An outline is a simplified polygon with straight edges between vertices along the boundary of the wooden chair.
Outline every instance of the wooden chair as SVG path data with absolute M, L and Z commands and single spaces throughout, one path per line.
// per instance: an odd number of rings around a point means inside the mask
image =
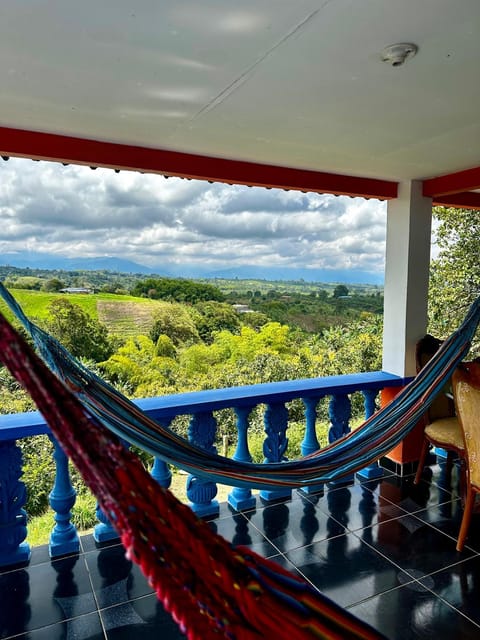
M 480 492 L 480 361 L 462 363 L 455 371 L 452 378 L 454 397 L 459 422 L 464 440 L 464 455 L 466 471 L 466 496 L 464 506 L 464 512 L 456 547 L 459 552 L 463 549 L 471 520 L 476 494 Z
M 447 464 L 452 465 L 452 458 L 456 455 L 463 459 L 464 453 L 464 445 L 463 436 L 458 419 L 455 414 L 454 400 L 443 393 L 437 396 L 425 415 L 425 421 L 424 438 L 421 451 L 414 483 L 419 484 L 429 450 L 432 445 L 447 450 Z M 416 361 L 417 373 L 425 365 L 436 352 L 442 343 L 439 339 L 428 334 L 416 344 Z

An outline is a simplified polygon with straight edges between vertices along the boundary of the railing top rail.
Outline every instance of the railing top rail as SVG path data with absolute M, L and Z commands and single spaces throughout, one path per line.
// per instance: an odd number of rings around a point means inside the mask
M 253 407 L 263 403 L 287 402 L 298 398 L 320 397 L 334 394 L 343 394 L 372 389 L 377 390 L 387 387 L 403 386 L 409 381 L 399 376 L 382 371 L 361 373 L 267 383 L 160 396 L 135 400 L 135 403 L 153 419 L 171 418 L 177 415 L 191 414 L 222 409 L 232 407 L 249 406 Z M 16 414 L 0 415 L 0 441 L 8 440 L 49 433 L 49 429 L 40 413 L 36 411 Z
M 408 382 L 405 378 L 382 371 L 350 374 L 276 382 L 184 393 L 143 399 L 137 401 L 138 406 L 154 417 L 166 417 L 172 414 L 172 408 L 177 414 L 216 410 L 236 406 L 253 406 L 264 403 L 286 402 L 298 398 L 319 397 L 332 394 L 347 394 L 357 391 L 395 386 L 402 386 Z

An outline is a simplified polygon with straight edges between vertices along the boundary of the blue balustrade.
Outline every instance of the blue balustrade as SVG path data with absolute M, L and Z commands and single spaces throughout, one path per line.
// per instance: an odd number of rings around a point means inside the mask
M 263 452 L 265 456 L 264 463 L 277 463 L 287 460 L 285 455 L 288 444 L 286 433 L 288 426 L 288 411 L 283 403 L 277 402 L 267 405 L 264 415 L 264 423 L 266 436 L 263 447 Z M 263 500 L 268 502 L 290 497 L 291 493 L 291 489 L 272 489 L 260 490 L 260 496 Z
M 331 443 L 350 433 L 351 403 L 349 395 L 345 393 L 333 394 L 330 400 L 328 412 L 330 420 L 330 427 L 328 433 L 328 441 Z M 353 474 L 343 477 L 340 479 L 328 483 L 334 486 L 348 484 L 353 482 L 354 478 Z
M 215 483 L 189 474 L 187 478 L 186 489 L 187 496 L 190 501 L 190 505 L 193 510 L 199 517 L 212 516 L 218 515 L 219 511 L 219 503 L 214 499 L 217 494 L 217 487 Z M 218 453 L 214 444 L 216 435 L 217 425 L 216 420 L 211 412 L 194 413 L 190 420 L 188 433 L 189 441 L 211 453 Z
M 254 407 L 265 406 L 264 417 L 265 438 L 263 447 L 266 464 L 285 460 L 288 442 L 288 413 L 287 404 L 293 400 L 302 399 L 305 409 L 305 432 L 301 447 L 302 455 L 307 455 L 318 449 L 319 445 L 316 433 L 318 404 L 323 397 L 328 401 L 330 423 L 329 442 L 348 433 L 351 410 L 350 397 L 355 391 L 363 392 L 365 400 L 365 414 L 367 418 L 375 409 L 375 397 L 384 387 L 403 386 L 407 380 L 384 372 L 371 372 L 360 374 L 298 380 L 188 393 L 139 400 L 135 403 L 154 420 L 167 427 L 176 416 L 190 416 L 189 437 L 190 441 L 212 453 L 216 452 L 215 443 L 217 424 L 214 413 L 223 409 L 233 409 L 236 416 L 237 442 L 234 459 L 246 462 L 252 461 L 248 443 L 249 417 Z M 25 487 L 21 481 L 22 457 L 16 441 L 22 438 L 51 433 L 39 411 L 20 414 L 0 415 L 0 567 L 27 562 L 30 556 L 30 546 L 25 542 L 27 530 Z M 60 448 L 55 444 L 56 479 L 49 499 L 56 515 L 50 543 L 51 557 L 75 552 L 78 547 L 78 536 L 70 520 L 70 512 L 75 500 L 75 493 L 70 483 L 67 461 Z M 214 516 L 218 514 L 217 489 L 215 483 L 203 477 L 189 476 L 187 480 L 187 495 L 196 514 L 203 516 Z M 255 505 L 255 498 L 249 488 L 233 488 L 228 497 L 229 504 L 236 510 L 252 509 Z M 171 484 L 171 472 L 163 460 L 155 459 L 151 474 L 164 488 Z M 260 492 L 262 499 L 269 501 L 290 495 L 290 491 L 273 486 Z M 99 510 L 98 515 L 100 522 L 96 529 L 117 537 L 104 514 Z M 319 492 L 323 486 L 313 483 L 305 492 Z
M 75 503 L 76 497 L 76 492 L 71 483 L 68 465 L 68 459 L 61 447 L 54 437 L 49 436 L 54 446 L 54 453 L 53 455 L 56 467 L 55 479 L 53 488 L 49 496 L 49 503 L 55 514 L 54 518 L 56 523 L 50 536 L 49 551 L 51 557 L 55 557 L 79 552 L 80 543 L 76 528 L 71 521 L 71 510 Z
M 317 411 L 317 406 L 322 396 L 317 397 L 312 397 L 302 398 L 305 408 L 305 434 L 300 447 L 302 456 L 306 456 L 311 454 L 320 449 L 320 445 L 316 433 Z M 324 489 L 323 483 L 309 485 L 301 490 L 305 493 L 310 494 L 321 493 Z
M 238 437 L 237 440 L 237 446 L 232 459 L 242 462 L 252 462 L 252 458 L 248 446 L 248 420 L 252 409 L 249 405 L 244 407 L 234 407 L 237 420 L 236 425 Z M 236 511 L 244 511 L 252 508 L 256 505 L 256 500 L 250 489 L 246 488 L 234 487 L 228 496 L 228 502 Z
M 172 478 L 172 474 L 168 465 L 168 464 L 158 457 L 155 457 L 151 471 L 151 476 L 157 481 L 159 485 L 166 489 L 167 489 L 171 486 Z M 171 419 L 164 419 L 162 422 L 162 426 L 169 428 L 171 423 Z
M 26 501 L 26 491 L 24 483 L 20 479 L 22 472 L 22 456 L 21 451 L 14 440 L 0 442 L 0 566 L 11 564 L 20 564 L 28 561 L 30 557 L 30 546 L 25 541 L 27 534 L 27 515 L 24 508 Z
M 364 399 L 365 417 L 366 420 L 374 414 L 376 407 L 375 403 L 377 392 L 371 389 L 363 390 Z M 383 476 L 383 471 L 378 462 L 378 461 L 371 464 L 358 472 L 357 475 L 365 479 L 376 479 Z

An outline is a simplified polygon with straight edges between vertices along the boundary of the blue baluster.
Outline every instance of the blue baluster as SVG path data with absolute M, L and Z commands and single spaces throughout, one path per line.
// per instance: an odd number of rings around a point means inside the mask
M 364 399 L 365 417 L 366 420 L 372 416 L 376 410 L 375 401 L 377 394 L 377 390 L 363 390 Z M 377 461 L 358 471 L 357 475 L 365 479 L 373 479 L 383 477 L 383 470 Z
M 163 487 L 168 489 L 171 485 L 172 479 L 172 475 L 170 470 L 168 464 L 159 457 L 155 457 L 153 465 L 151 471 L 151 476 Z M 169 428 L 172 419 L 166 419 L 162 421 L 162 426 Z
M 119 534 L 97 502 L 95 513 L 99 523 L 94 528 L 93 535 L 94 541 L 100 544 L 119 539 Z M 130 445 L 127 441 L 121 440 L 122 444 L 128 449 Z
M 286 460 L 285 454 L 288 444 L 288 440 L 286 436 L 286 432 L 288 425 L 288 411 L 283 403 L 273 403 L 266 406 L 264 417 L 265 431 L 267 435 L 263 445 L 263 451 L 265 456 L 264 463 L 271 463 L 280 462 Z M 291 489 L 270 489 L 272 490 L 265 489 L 260 492 L 260 497 L 266 501 L 271 501 L 291 497 Z
M 217 493 L 217 487 L 215 483 L 211 481 L 205 480 L 189 474 L 187 478 L 186 489 L 186 493 L 193 511 L 200 517 L 211 516 L 215 516 L 219 514 L 219 506 L 218 501 L 214 500 Z M 211 453 L 217 453 L 216 448 L 214 444 L 217 426 L 216 420 L 211 412 L 200 412 L 202 413 L 193 414 L 190 421 L 188 435 L 191 442 Z
M 77 530 L 71 521 L 71 511 L 76 499 L 76 492 L 71 483 L 68 465 L 68 459 L 60 445 L 53 436 L 49 436 L 54 448 L 53 456 L 55 461 L 56 471 L 54 485 L 49 497 L 49 503 L 55 514 L 54 518 L 56 523 L 50 536 L 49 547 L 49 551 L 50 557 L 56 557 L 68 554 L 78 553 L 80 545 Z
M 118 539 L 119 537 L 118 533 L 111 523 L 110 521 L 97 502 L 95 513 L 99 523 L 95 525 L 93 533 L 93 537 L 96 542 L 101 544 L 107 542 Z
M 171 485 L 172 479 L 172 475 L 167 463 L 166 463 L 161 459 L 155 456 L 153 465 L 151 471 L 151 475 L 158 483 L 161 487 L 168 489 Z
M 302 456 L 306 456 L 320 449 L 320 445 L 317 438 L 316 431 L 317 406 L 320 398 L 307 397 L 302 399 L 305 406 L 305 410 L 306 426 L 304 438 L 300 446 Z M 322 482 L 319 484 L 306 486 L 301 489 L 305 494 L 311 494 L 321 492 L 324 490 L 324 486 Z
M 351 415 L 351 402 L 349 396 L 345 394 L 338 394 L 331 397 L 329 404 L 329 410 L 330 426 L 328 434 L 329 444 L 350 433 L 350 428 L 349 423 Z M 334 486 L 348 484 L 353 482 L 354 478 L 353 474 L 328 483 Z
M 22 474 L 22 453 L 15 441 L 0 442 L 0 566 L 22 564 L 29 561 L 31 553 L 29 544 L 25 540 L 27 533 L 27 517 L 24 508 L 26 501 L 26 489 L 24 483 L 19 480 Z
M 237 419 L 237 424 L 236 422 L 238 437 L 236 450 L 232 458 L 241 462 L 252 462 L 252 458 L 249 451 L 248 444 L 248 417 L 253 407 L 235 407 L 234 409 Z M 253 508 L 256 504 L 256 500 L 250 489 L 246 488 L 234 487 L 228 495 L 228 502 L 235 510 L 240 511 Z

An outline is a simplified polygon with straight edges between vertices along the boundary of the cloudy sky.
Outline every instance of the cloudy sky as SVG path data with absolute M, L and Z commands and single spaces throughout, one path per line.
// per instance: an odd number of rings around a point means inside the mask
M 182 264 L 197 265 L 210 270 L 241 265 L 268 267 L 360 270 L 379 274 L 384 268 L 386 204 L 378 201 L 216 184 L 122 171 L 117 174 L 111 170 L 72 166 L 12 158 L 7 162 L 0 160 L 0 255 L 25 250 L 58 254 L 69 257 L 117 256 L 152 267 Z

